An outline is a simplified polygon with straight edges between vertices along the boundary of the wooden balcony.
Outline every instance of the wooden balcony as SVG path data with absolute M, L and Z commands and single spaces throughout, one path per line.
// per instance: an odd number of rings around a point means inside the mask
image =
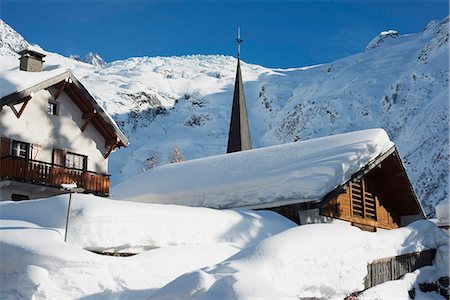
M 0 180 L 10 180 L 46 186 L 60 188 L 61 183 L 77 183 L 77 186 L 83 188 L 86 193 L 90 193 L 101 196 L 109 196 L 110 175 L 100 174 L 93 172 L 81 170 L 39 161 L 12 156 L 0 157 Z

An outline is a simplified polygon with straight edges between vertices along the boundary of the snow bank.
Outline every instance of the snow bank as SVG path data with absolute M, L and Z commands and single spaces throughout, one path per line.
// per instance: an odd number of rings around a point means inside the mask
M 139 252 L 146 249 L 168 246 L 209 244 L 220 243 L 232 243 L 240 248 L 297 225 L 289 220 L 275 213 L 267 211 L 256 212 L 247 210 L 216 210 L 205 208 L 197 208 L 166 205 L 136 203 L 110 200 L 91 195 L 73 194 L 70 218 L 68 229 L 68 243 L 81 248 L 102 251 L 108 250 L 113 251 Z M 25 220 L 39 226 L 51 228 L 63 236 L 64 232 L 68 199 L 68 195 L 62 195 L 46 199 L 22 202 L 0 202 L 0 215 L 1 219 Z
M 220 243 L 207 245 L 185 246 L 176 246 L 157 249 L 126 258 L 102 256 L 81 249 L 71 244 L 64 243 L 61 234 L 53 228 L 41 227 L 24 221 L 10 220 L 0 220 L 1 233 L 0 238 L 0 250 L 1 254 L 0 265 L 0 299 L 79 299 L 89 295 L 95 299 L 106 299 L 117 298 L 119 294 L 121 299 L 145 299 L 154 291 L 184 273 L 217 263 L 236 253 L 240 249 L 230 243 Z
M 450 273 L 450 263 L 449 240 L 447 236 L 441 232 L 438 228 L 434 227 L 435 228 L 427 233 L 420 231 L 417 237 L 419 242 L 424 234 L 428 234 L 427 238 L 433 237 L 432 238 L 436 244 L 437 252 L 432 266 L 426 266 L 404 276 L 398 280 L 393 281 L 389 281 L 371 288 L 365 291 L 357 297 L 359 299 L 363 300 L 382 299 L 410 300 L 408 292 L 414 288 L 416 295 L 416 299 L 442 299 L 442 297 L 435 292 L 431 293 L 425 293 L 420 290 L 419 285 L 421 283 L 426 283 L 435 282 L 440 278 L 446 276 L 448 277 Z M 412 226 L 417 225 L 414 222 Z
M 448 198 L 445 199 L 438 203 L 435 209 L 436 211 L 436 217 L 439 221 L 439 224 L 446 225 L 450 225 L 450 199 Z
M 90 195 L 73 194 L 67 244 L 63 242 L 68 198 L 68 194 L 45 199 L 16 202 L 0 202 L 0 299 L 78 299 L 88 296 L 99 298 L 145 299 L 156 290 L 184 273 L 216 264 L 238 252 L 241 248 L 297 225 L 274 212 L 254 212 L 246 210 L 220 210 L 137 203 L 110 200 Z M 153 249 L 131 257 L 111 257 L 94 254 L 81 248 L 118 251 L 139 251 Z
M 309 225 L 298 227 L 290 221 L 272 212 L 254 212 L 246 210 L 222 210 L 137 203 L 104 199 L 90 195 L 74 194 L 68 233 L 68 243 L 63 242 L 68 195 L 32 201 L 0 203 L 0 299 L 64 299 L 95 298 L 146 299 L 151 296 L 156 299 L 223 299 L 320 297 L 341 299 L 352 292 L 362 290 L 367 262 L 377 259 L 439 246 L 433 269 L 420 271 L 424 277 L 448 275 L 448 237 L 430 221 L 418 221 L 404 228 L 376 233 L 364 232 L 355 227 L 326 224 Z M 100 250 L 148 250 L 137 255 L 125 258 L 102 256 L 86 251 L 82 247 Z M 403 282 L 396 285 L 402 287 L 402 294 L 409 284 Z
M 364 290 L 364 278 L 367 272 L 367 264 L 375 259 L 387 257 L 444 245 L 448 248 L 448 240 L 444 235 L 431 221 L 418 221 L 407 227 L 389 231 L 376 233 L 364 232 L 356 228 L 327 224 L 319 224 L 296 227 L 264 240 L 253 246 L 243 250 L 234 256 L 212 267 L 205 268 L 179 277 L 154 294 L 152 299 L 183 299 L 187 294 L 192 299 L 245 299 L 262 297 L 293 299 L 311 297 L 330 299 L 341 299 L 353 292 Z
M 112 188 L 112 196 L 119 199 L 142 202 L 161 203 L 218 208 L 242 207 L 261 208 L 268 207 L 275 203 L 281 205 L 318 200 L 337 186 L 344 183 L 354 174 L 378 156 L 394 146 L 383 129 L 371 129 L 298 142 L 199 159 L 168 165 L 153 169 L 132 178 Z

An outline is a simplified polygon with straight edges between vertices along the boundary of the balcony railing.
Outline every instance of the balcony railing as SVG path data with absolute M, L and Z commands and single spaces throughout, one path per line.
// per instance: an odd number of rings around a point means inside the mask
M 101 196 L 109 196 L 110 175 L 98 174 L 98 173 L 76 169 L 44 162 L 12 156 L 0 157 L 0 180 L 11 180 L 47 186 L 59 188 L 62 183 L 77 183 L 77 187 L 81 187 L 88 193 L 92 193 Z

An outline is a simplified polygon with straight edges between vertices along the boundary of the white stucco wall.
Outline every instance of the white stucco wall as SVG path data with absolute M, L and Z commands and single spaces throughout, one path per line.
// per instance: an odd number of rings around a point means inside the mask
M 79 154 L 88 156 L 88 161 L 87 170 L 105 174 L 108 170 L 107 159 L 103 158 L 107 150 L 105 147 L 105 140 L 98 132 L 92 124 L 90 123 L 84 132 L 81 131 L 84 121 L 82 118 L 82 113 L 76 105 L 64 91 L 57 99 L 59 114 L 55 116 L 47 114 L 47 105 L 48 101 L 56 92 L 56 88 L 48 88 L 34 93 L 20 118 L 17 118 L 11 109 L 7 106 L 3 106 L 0 112 L 0 136 L 32 144 L 32 159 L 48 162 L 52 162 L 52 152 L 54 148 L 62 149 Z M 17 104 L 16 110 L 20 110 L 22 104 Z

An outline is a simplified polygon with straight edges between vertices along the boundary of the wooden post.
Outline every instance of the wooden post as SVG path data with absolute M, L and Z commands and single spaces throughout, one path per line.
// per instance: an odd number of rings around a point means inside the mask
M 60 87 L 53 98 L 53 100 L 57 100 L 58 98 L 61 94 L 65 88 L 65 87 L 69 84 L 65 81 Z
M 65 229 L 64 242 L 68 241 L 67 240 L 67 236 L 68 226 L 70 210 L 71 205 L 72 191 L 69 191 L 69 199 L 67 212 L 66 219 Z

